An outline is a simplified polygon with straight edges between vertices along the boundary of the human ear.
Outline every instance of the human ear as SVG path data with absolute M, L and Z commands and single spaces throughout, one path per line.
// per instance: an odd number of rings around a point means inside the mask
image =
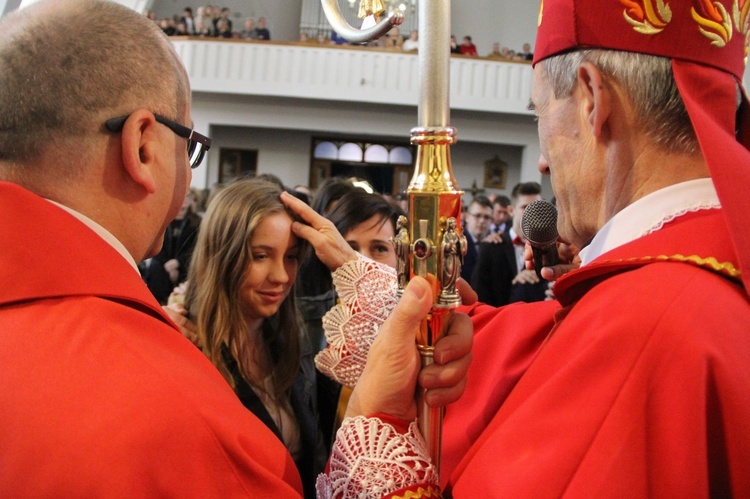
M 158 145 L 157 126 L 153 113 L 144 109 L 138 109 L 129 115 L 121 131 L 122 149 L 122 162 L 128 176 L 135 182 L 143 187 L 149 195 L 156 192 L 156 182 L 154 173 L 156 154 Z
M 607 128 L 607 122 L 610 116 L 611 108 L 611 98 L 610 89 L 598 68 L 589 62 L 584 62 L 579 67 L 577 76 L 581 109 L 584 118 L 590 129 L 593 136 L 601 139 Z

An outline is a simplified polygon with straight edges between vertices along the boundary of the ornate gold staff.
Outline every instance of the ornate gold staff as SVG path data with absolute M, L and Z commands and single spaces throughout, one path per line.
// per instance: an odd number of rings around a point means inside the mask
M 398 269 L 399 297 L 411 276 L 418 275 L 428 279 L 433 289 L 433 306 L 430 313 L 419 329 L 416 339 L 424 367 L 432 363 L 434 345 L 444 334 L 451 313 L 461 302 L 456 286 L 466 248 L 466 240 L 462 234 L 460 219 L 462 194 L 453 175 L 449 147 L 456 142 L 456 129 L 449 126 L 450 0 L 419 0 L 419 46 L 420 94 L 418 113 L 418 127 L 411 130 L 411 143 L 418 145 L 415 171 L 408 188 L 409 204 L 409 218 L 400 220 L 394 244 L 399 257 Z M 439 471 L 443 408 L 431 408 L 424 402 L 424 391 L 420 389 L 417 395 L 418 425 L 427 445 L 435 466 Z M 336 0 L 321 0 L 326 14 L 334 29 L 345 38 L 355 42 L 362 42 L 384 34 L 395 24 L 400 24 L 401 19 L 392 14 L 376 26 L 367 31 L 359 31 L 347 24 L 341 15 Z M 361 9 L 366 12 L 373 0 L 362 0 Z M 378 31 L 379 35 L 367 37 L 365 33 Z M 330 16 L 328 11 L 337 12 L 337 16 Z M 369 12 L 377 16 L 383 12 Z

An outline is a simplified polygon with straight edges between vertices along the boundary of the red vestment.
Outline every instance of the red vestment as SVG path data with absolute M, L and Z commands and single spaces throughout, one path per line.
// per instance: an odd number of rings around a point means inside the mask
M 447 408 L 444 429 L 442 480 L 455 497 L 493 496 L 502 497 L 750 497 L 750 303 L 738 279 L 727 277 L 737 262 L 720 209 L 683 215 L 660 230 L 604 254 L 586 266 L 565 276 L 556 284 L 555 293 L 563 307 L 542 303 L 513 306 L 494 312 L 482 306 L 473 311 L 477 328 L 474 355 L 466 396 Z
M 0 182 L 0 495 L 4 497 L 301 497 L 301 484 L 294 462 L 281 442 L 245 408 L 212 364 L 182 335 L 157 304 L 133 267 L 98 235 L 64 210 L 17 186 Z

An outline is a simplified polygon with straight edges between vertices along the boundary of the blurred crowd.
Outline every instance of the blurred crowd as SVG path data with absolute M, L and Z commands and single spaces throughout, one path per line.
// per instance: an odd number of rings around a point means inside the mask
M 264 40 L 270 40 L 271 36 L 265 16 L 257 19 L 250 17 L 245 18 L 242 26 L 234 26 L 232 10 L 226 7 L 220 8 L 216 6 L 206 5 L 197 8 L 195 14 L 191 7 L 184 8 L 182 13 L 160 19 L 150 10 L 145 11 L 144 15 L 158 24 L 163 31 L 169 36 L 191 36 Z
M 270 40 L 271 36 L 266 17 L 245 17 L 240 26 L 238 21 L 239 14 L 226 7 L 207 5 L 196 8 L 195 13 L 191 7 L 187 7 L 179 14 L 159 19 L 153 11 L 147 9 L 144 14 L 156 23 L 169 36 L 192 36 L 218 38 L 255 40 Z M 533 55 L 530 43 L 524 43 L 519 51 L 502 45 L 498 42 L 494 42 L 491 51 L 485 54 L 481 54 L 470 35 L 463 36 L 460 43 L 456 36 L 452 35 L 450 41 L 451 54 L 511 61 L 532 61 Z M 411 30 L 408 35 L 403 35 L 395 25 L 386 36 L 363 45 L 370 47 L 408 52 L 417 52 L 419 48 L 419 30 Z M 335 32 L 312 32 L 300 31 L 298 42 L 322 45 L 349 45 L 349 42 Z

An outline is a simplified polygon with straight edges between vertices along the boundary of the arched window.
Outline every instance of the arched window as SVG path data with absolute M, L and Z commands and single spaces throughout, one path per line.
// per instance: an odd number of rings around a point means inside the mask
M 397 164 L 412 164 L 413 160 L 411 151 L 407 148 L 402 146 L 397 146 L 392 149 L 390 153 L 389 162 Z
M 345 137 L 313 137 L 309 186 L 316 189 L 324 180 L 333 176 L 356 177 L 364 179 L 371 183 L 378 192 L 389 192 L 395 194 L 405 191 L 412 171 L 415 146 L 406 145 L 406 141 L 393 142 L 389 141 L 373 142 L 368 138 Z
M 389 154 L 387 149 L 383 145 L 375 144 L 370 144 L 366 149 L 364 156 L 364 161 L 368 163 L 389 163 Z
M 363 162 L 363 154 L 362 149 L 359 144 L 350 142 L 342 145 L 339 150 L 339 154 L 338 159 L 342 161 Z
M 334 142 L 326 141 L 325 142 L 321 142 L 315 147 L 314 154 L 315 159 L 329 159 L 334 160 L 338 158 L 338 147 Z

